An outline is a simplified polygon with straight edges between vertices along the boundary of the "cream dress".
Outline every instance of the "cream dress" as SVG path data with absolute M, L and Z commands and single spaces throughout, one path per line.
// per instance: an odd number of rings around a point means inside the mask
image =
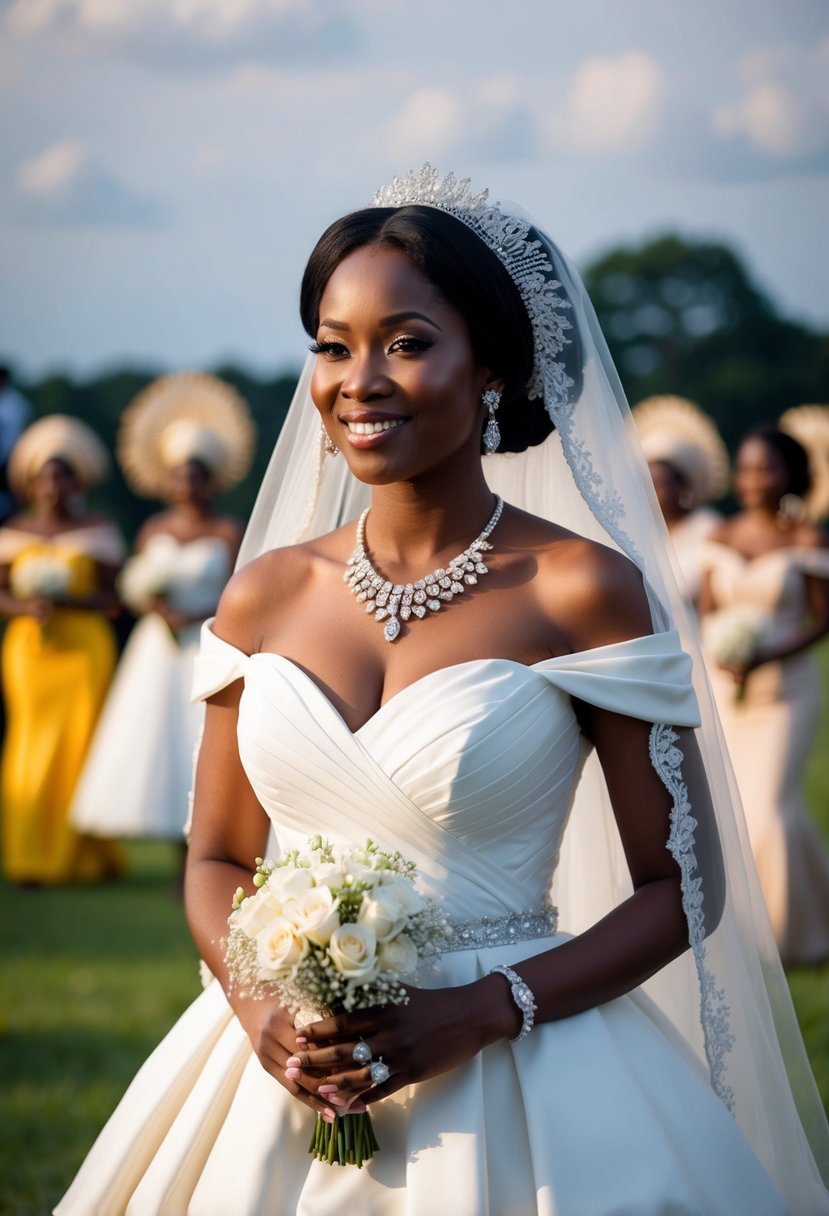
M 741 797 L 759 877 L 780 952 L 786 963 L 807 963 L 829 958 L 829 854 L 804 804 L 801 790 L 805 767 L 814 741 L 820 707 L 820 688 L 814 660 L 807 650 L 782 660 L 763 664 L 749 674 L 743 698 L 737 702 L 734 679 L 710 661 L 709 670 L 717 705 Z M 759 644 L 784 645 L 801 633 L 808 609 L 804 574 L 829 579 L 829 550 L 784 548 L 748 560 L 730 546 L 708 541 L 703 555 L 718 613 L 745 609 L 764 614 Z M 715 612 L 702 620 L 703 646 L 717 627 Z
M 188 625 L 174 634 L 159 614 L 146 613 L 134 628 L 123 654 L 72 802 L 71 819 L 78 832 L 109 837 L 155 837 L 183 841 L 192 776 L 193 755 L 203 719 L 203 705 L 191 703 L 194 658 L 198 649 L 201 622 Z M 165 595 L 173 608 L 188 615 L 212 616 L 231 571 L 231 552 L 225 539 L 206 536 L 182 543 L 166 533 L 154 534 L 142 552 L 165 572 Z
M 570 1018 L 540 1025 L 521 1043 L 498 1042 L 450 1073 L 400 1091 L 372 1108 L 381 1150 L 363 1170 L 314 1162 L 307 1151 L 314 1116 L 262 1068 L 216 980 L 211 982 L 143 1066 L 57 1210 L 59 1216 L 343 1216 L 777 1216 L 787 1209 L 688 1046 L 641 989 Z M 677 633 L 664 633 L 525 666 L 499 658 L 461 663 L 427 675 L 396 695 L 353 734 L 308 674 L 275 653 L 243 654 L 206 629 L 196 677 L 198 695 L 207 697 L 238 678 L 245 680 L 237 729 L 244 769 L 287 850 L 321 830 L 337 843 L 360 843 L 369 835 L 415 859 L 425 892 L 442 897 L 449 918 L 462 922 L 535 910 L 547 899 L 585 750 L 570 697 L 646 719 L 693 726 L 698 712 Z M 568 940 L 564 933 L 448 952 L 432 985 L 461 985 L 485 975 L 497 963 L 513 963 Z M 815 1191 L 815 1210 L 827 1210 Z

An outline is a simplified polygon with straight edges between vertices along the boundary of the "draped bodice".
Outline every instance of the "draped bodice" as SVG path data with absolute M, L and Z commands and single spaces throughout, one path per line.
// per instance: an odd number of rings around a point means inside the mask
M 392 697 L 358 730 L 353 733 L 313 679 L 287 658 L 268 652 L 248 656 L 220 639 L 205 625 L 195 674 L 194 695 L 205 698 L 238 678 L 245 679 L 237 723 L 240 757 L 252 787 L 274 825 L 281 849 L 294 847 L 319 830 L 336 841 L 353 844 L 370 836 L 416 860 L 423 888 L 441 896 L 448 913 L 455 918 L 497 916 L 533 908 L 547 898 L 585 749 L 572 704 L 573 697 L 648 721 L 695 726 L 698 712 L 690 681 L 690 663 L 674 632 L 648 636 L 527 666 L 501 657 L 465 662 L 427 674 Z
M 160 533 L 150 538 L 144 550 L 168 572 L 168 585 L 167 598 L 175 609 L 183 612 L 208 615 L 213 613 L 231 572 L 231 556 L 227 541 L 223 537 L 211 536 L 200 537 L 186 542 L 180 542 L 171 535 Z
M 714 602 L 718 610 L 744 607 L 765 614 L 768 622 L 763 634 L 770 642 L 785 642 L 799 633 L 808 610 L 805 575 L 829 578 L 829 550 L 791 547 L 772 550 L 749 559 L 730 546 L 710 541 L 704 547 L 704 564 L 709 573 Z

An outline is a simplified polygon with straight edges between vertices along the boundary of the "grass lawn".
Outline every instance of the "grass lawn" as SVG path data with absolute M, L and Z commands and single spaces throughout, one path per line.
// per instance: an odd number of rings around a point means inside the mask
M 170 894 L 179 858 L 173 845 L 143 843 L 130 846 L 131 872 L 126 880 L 100 889 L 18 890 L 0 881 L 0 1212 L 4 1216 L 45 1216 L 62 1193 L 98 1131 L 144 1058 L 199 990 L 196 954 L 185 925 L 181 904 Z M 824 1104 L 829 1108 L 829 964 L 819 969 L 802 969 L 790 974 L 791 988 Z M 806 782 L 809 802 L 829 841 L 829 645 L 819 655 L 827 694 L 817 743 Z
M 3 1216 L 45 1216 L 62 1193 L 105 1120 L 143 1059 L 199 990 L 196 953 L 184 921 L 182 905 L 170 894 L 179 860 L 174 845 L 145 843 L 129 846 L 132 868 L 128 878 L 110 887 L 20 891 L 4 883 L 0 887 L 0 955 L 2 962 L 0 1017 L 0 1210 Z

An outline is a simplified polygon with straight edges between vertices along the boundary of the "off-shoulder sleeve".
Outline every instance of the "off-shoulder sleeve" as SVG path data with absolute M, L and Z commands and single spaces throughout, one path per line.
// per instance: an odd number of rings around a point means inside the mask
M 249 661 L 249 656 L 215 634 L 211 628 L 214 617 L 202 624 L 200 639 L 200 649 L 194 660 L 194 670 L 191 697 L 192 701 L 205 700 L 238 679 L 244 678 Z
M 829 549 L 823 548 L 798 549 L 796 557 L 797 565 L 802 573 L 822 578 L 829 578 Z
M 692 666 L 690 656 L 682 650 L 677 630 L 672 630 L 546 660 L 533 667 L 558 688 L 587 703 L 646 721 L 693 727 L 700 725 L 699 707 L 692 683 Z

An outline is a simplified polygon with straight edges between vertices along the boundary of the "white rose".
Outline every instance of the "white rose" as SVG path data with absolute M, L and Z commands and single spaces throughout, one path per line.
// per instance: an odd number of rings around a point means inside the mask
M 267 886 L 284 902 L 296 897 L 313 886 L 313 878 L 309 870 L 304 868 L 297 869 L 292 864 L 275 868 L 270 875 L 267 881 Z
M 229 919 L 232 925 L 242 930 L 249 938 L 254 939 L 265 929 L 283 915 L 283 903 L 266 885 L 254 895 L 247 897 Z
M 326 946 L 332 933 L 339 925 L 338 905 L 340 901 L 335 900 L 328 886 L 319 886 L 303 892 L 288 909 L 291 920 L 298 932 L 320 946 Z
M 426 908 L 426 900 L 417 890 L 412 881 L 397 873 L 390 873 L 384 877 L 381 886 L 383 891 L 394 892 L 402 915 L 409 917 L 421 912 Z
M 408 976 L 414 973 L 418 964 L 418 951 L 412 939 L 406 933 L 401 933 L 395 938 L 381 944 L 378 950 L 378 966 L 381 971 L 394 973 L 401 976 Z
M 345 924 L 334 930 L 328 945 L 328 952 L 336 968 L 346 979 L 370 979 L 376 971 L 376 938 L 372 929 L 362 924 Z
M 380 886 L 364 896 L 358 914 L 358 924 L 364 925 L 372 929 L 379 943 L 397 935 L 406 925 L 406 917 L 403 913 L 395 890 Z
M 345 871 L 340 863 L 320 863 L 314 867 L 313 876 L 317 886 L 336 887 L 341 886 L 345 875 Z
M 256 941 L 258 962 L 260 966 L 257 978 L 262 981 L 280 979 L 302 960 L 306 947 L 292 923 L 285 918 L 280 918 L 258 934 Z

